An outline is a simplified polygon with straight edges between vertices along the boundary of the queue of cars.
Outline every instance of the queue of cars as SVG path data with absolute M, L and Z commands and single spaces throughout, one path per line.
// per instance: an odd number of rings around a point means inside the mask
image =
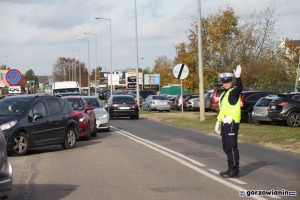
M 9 195 L 12 185 L 12 168 L 7 159 L 7 155 L 16 156 L 21 156 L 26 155 L 31 148 L 53 145 L 60 145 L 65 149 L 74 149 L 79 138 L 89 139 L 97 134 L 97 130 L 101 130 L 110 131 L 109 115 L 101 102 L 97 96 L 82 96 L 71 93 L 66 94 L 61 93 L 58 95 L 43 94 L 37 95 L 38 94 L 15 95 L 12 96 L 8 95 L 0 97 L 0 170 L 0 199 L 4 199 Z

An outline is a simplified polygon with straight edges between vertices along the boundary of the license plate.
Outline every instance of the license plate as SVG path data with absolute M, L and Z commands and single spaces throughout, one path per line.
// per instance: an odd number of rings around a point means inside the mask
M 119 107 L 120 110 L 128 110 L 130 108 L 128 107 Z
M 276 106 L 271 106 L 271 109 L 276 109 Z

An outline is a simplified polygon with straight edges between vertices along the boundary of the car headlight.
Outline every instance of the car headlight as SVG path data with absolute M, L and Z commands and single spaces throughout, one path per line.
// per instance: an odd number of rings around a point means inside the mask
M 2 131 L 5 130 L 12 128 L 17 122 L 17 120 L 12 120 L 14 121 L 11 121 L 0 126 L 0 128 Z
M 80 118 L 79 117 L 79 122 L 83 122 L 85 120 L 85 116 L 84 116 Z
M 103 119 L 108 118 L 108 113 L 104 113 L 104 114 L 97 115 L 97 119 L 99 120 Z

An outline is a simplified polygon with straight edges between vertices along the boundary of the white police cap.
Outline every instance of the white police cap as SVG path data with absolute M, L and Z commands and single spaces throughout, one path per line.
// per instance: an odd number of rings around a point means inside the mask
M 232 81 L 233 75 L 232 73 L 221 73 L 219 76 L 221 81 L 224 83 Z

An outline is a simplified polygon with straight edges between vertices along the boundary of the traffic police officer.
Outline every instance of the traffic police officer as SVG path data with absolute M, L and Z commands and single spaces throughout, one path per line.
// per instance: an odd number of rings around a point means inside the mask
M 227 155 L 228 170 L 220 173 L 219 175 L 226 178 L 239 178 L 239 153 L 237 140 L 238 138 L 239 123 L 241 118 L 241 110 L 240 103 L 241 105 L 240 95 L 243 89 L 242 81 L 240 77 L 241 73 L 241 67 L 239 64 L 234 72 L 236 80 L 235 87 L 232 82 L 233 74 L 231 73 L 224 73 L 220 74 L 220 78 L 223 84 L 223 86 L 226 90 L 222 94 L 220 97 L 219 104 L 220 111 L 217 117 L 218 120 L 215 127 L 215 131 L 222 136 L 222 144 L 224 153 Z

